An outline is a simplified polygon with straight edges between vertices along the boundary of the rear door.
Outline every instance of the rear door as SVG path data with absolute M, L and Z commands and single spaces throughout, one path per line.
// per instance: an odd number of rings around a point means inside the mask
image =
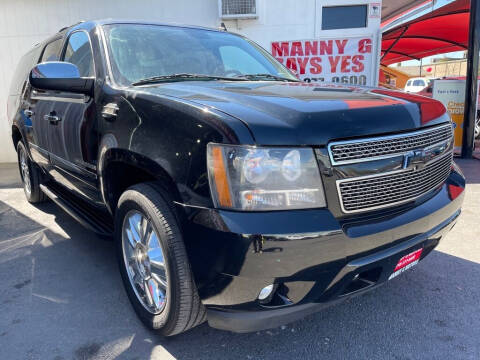
M 56 181 L 90 201 L 101 206 L 101 198 L 97 185 L 96 163 L 98 146 L 97 120 L 95 102 L 93 97 L 81 94 L 56 92 L 55 100 L 49 114 L 50 118 L 49 145 L 51 167 L 49 171 L 51 175 Z M 65 45 L 61 61 L 69 62 L 77 66 L 81 77 L 95 77 L 95 67 L 92 49 L 88 33 L 82 30 L 71 33 Z
M 49 137 L 48 132 L 50 129 L 48 122 L 44 120 L 44 114 L 49 112 L 53 106 L 52 102 L 45 91 L 36 90 L 31 88 L 30 84 L 27 82 L 24 90 L 26 93 L 25 97 L 24 112 L 25 134 L 32 157 L 36 163 L 46 169 L 49 164 L 49 146 L 48 141 Z M 46 44 L 38 62 L 58 61 L 62 45 L 62 38 L 58 38 Z

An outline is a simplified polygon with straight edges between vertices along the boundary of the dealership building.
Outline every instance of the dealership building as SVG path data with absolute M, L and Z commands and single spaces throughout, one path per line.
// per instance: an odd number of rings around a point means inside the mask
M 223 22 L 229 31 L 245 35 L 270 51 L 274 42 L 278 45 L 276 57 L 305 77 L 310 73 L 314 79 L 322 77 L 327 81 L 336 74 L 323 74 L 327 68 L 335 68 L 338 78 L 333 79 L 341 82 L 340 70 L 347 70 L 350 75 L 342 80 L 374 85 L 376 81 L 379 49 L 381 2 L 337 0 L 202 0 L 198 1 L 186 0 L 169 1 L 159 0 L 138 0 L 133 2 L 124 0 L 81 1 L 69 0 L 3 0 L 0 6 L 0 84 L 0 104 L 4 104 L 0 109 L 0 162 L 15 162 L 16 156 L 12 144 L 6 118 L 6 105 L 10 81 L 20 57 L 34 45 L 57 32 L 62 28 L 83 20 L 106 18 L 125 19 L 136 19 L 219 28 Z M 351 12 L 346 14 L 344 9 L 337 6 L 358 5 L 347 9 Z M 314 41 L 318 39 L 326 39 L 321 43 Z M 362 53 L 356 54 L 360 45 Z
M 123 19 L 139 19 L 149 21 L 194 25 L 224 29 L 247 36 L 268 50 L 280 61 L 295 72 L 303 81 L 325 81 L 345 84 L 374 86 L 378 84 L 382 36 L 381 23 L 387 19 L 394 19 L 408 10 L 432 1 L 396 0 L 280 0 L 137 0 L 133 2 L 124 0 L 79 1 L 73 0 L 3 0 L 0 5 L 0 81 L 0 136 L 0 163 L 17 161 L 12 144 L 6 116 L 7 112 L 6 106 L 10 83 L 14 70 L 22 55 L 35 45 L 63 28 L 84 20 L 108 18 Z

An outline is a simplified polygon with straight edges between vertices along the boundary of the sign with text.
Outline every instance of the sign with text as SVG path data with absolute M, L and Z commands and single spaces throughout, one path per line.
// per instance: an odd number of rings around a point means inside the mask
M 462 145 L 463 139 L 464 107 L 465 109 L 465 96 L 466 80 L 434 80 L 433 87 L 433 98 L 442 102 L 446 108 L 450 115 L 454 126 L 454 149 L 456 153 L 460 153 Z M 479 83 L 479 89 L 480 87 L 480 81 Z
M 323 81 L 346 84 L 357 85 L 373 85 L 374 80 L 373 61 L 372 55 L 373 47 L 373 38 L 368 36 L 360 36 L 358 37 L 344 37 L 308 40 L 290 41 L 280 41 L 271 43 L 271 52 L 274 57 L 283 64 L 297 74 L 299 78 L 307 82 L 323 82 Z

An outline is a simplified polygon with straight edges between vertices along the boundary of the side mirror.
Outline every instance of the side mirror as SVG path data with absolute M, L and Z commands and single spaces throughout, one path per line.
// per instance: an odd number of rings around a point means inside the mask
M 45 62 L 36 65 L 31 71 L 29 77 L 30 84 L 35 88 L 41 90 L 52 90 L 92 95 L 94 83 L 94 78 L 88 78 L 80 77 L 79 70 L 76 65 L 66 62 Z

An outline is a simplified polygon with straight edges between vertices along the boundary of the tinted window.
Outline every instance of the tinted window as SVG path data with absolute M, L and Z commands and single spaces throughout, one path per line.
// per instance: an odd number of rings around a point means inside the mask
M 353 28 L 362 28 L 367 26 L 367 5 L 357 5 L 353 6 L 344 6 L 322 7 L 322 30 L 342 29 Z
M 42 47 L 37 47 L 32 50 L 23 56 L 20 60 L 18 64 L 11 83 L 10 95 L 17 95 L 22 93 L 22 88 L 28 77 L 28 75 L 31 70 L 36 64 L 39 58 Z
M 407 86 L 411 86 L 412 81 L 410 80 L 407 82 Z
M 219 51 L 222 59 L 226 74 L 249 74 L 264 73 L 269 70 L 253 57 L 245 51 L 240 48 L 233 46 L 223 46 L 219 48 Z
M 232 77 L 236 75 L 266 73 L 295 80 L 292 74 L 269 54 L 255 44 L 239 36 L 230 33 L 200 29 L 154 25 L 128 24 L 117 24 L 104 27 L 108 42 L 113 74 L 117 82 L 127 85 L 144 78 L 182 73 L 189 73 L 213 76 Z
M 81 77 L 90 77 L 94 76 L 93 56 L 92 53 L 88 36 L 84 31 L 80 31 L 72 34 L 69 38 L 64 57 L 63 61 L 73 63 L 78 67 Z
M 59 58 L 59 54 L 61 47 L 62 43 L 60 39 L 54 41 L 47 44 L 42 55 L 41 61 L 39 62 L 53 61 L 57 61 Z
M 413 82 L 413 86 L 425 86 L 425 82 L 422 80 L 414 80 Z

